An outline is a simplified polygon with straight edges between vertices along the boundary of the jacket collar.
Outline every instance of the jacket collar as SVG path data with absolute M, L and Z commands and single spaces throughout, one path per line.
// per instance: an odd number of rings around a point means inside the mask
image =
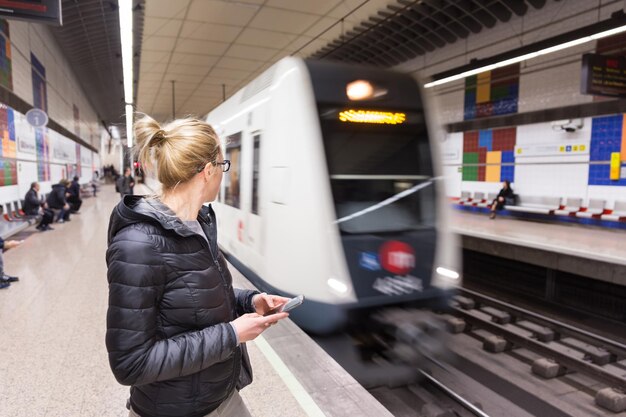
M 130 195 L 126 195 L 115 208 L 111 216 L 111 220 L 109 226 L 109 242 L 117 232 L 123 228 L 133 223 L 146 222 L 157 223 L 163 228 L 174 232 L 181 236 L 192 236 L 196 233 L 185 225 L 168 206 L 155 197 Z M 215 213 L 210 205 L 202 207 L 198 214 L 198 220 L 204 228 L 205 224 L 209 226 L 209 232 L 206 236 L 214 237 L 215 226 Z

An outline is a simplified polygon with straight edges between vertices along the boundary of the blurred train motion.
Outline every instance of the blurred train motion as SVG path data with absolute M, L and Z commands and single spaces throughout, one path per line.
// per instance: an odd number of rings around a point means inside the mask
M 436 180 L 441 171 L 437 143 L 426 113 L 428 109 L 416 80 L 408 75 L 385 70 L 285 57 L 209 114 L 206 121 L 214 126 L 223 143 L 224 157 L 232 162 L 230 172 L 225 174 L 219 199 L 213 205 L 218 217 L 219 240 L 229 261 L 261 290 L 287 296 L 306 295 L 304 304 L 291 312 L 291 318 L 305 330 L 318 334 L 327 334 L 348 329 L 372 328 L 371 316 L 386 307 L 443 306 L 459 281 L 458 247 L 448 229 L 448 217 L 442 182 Z

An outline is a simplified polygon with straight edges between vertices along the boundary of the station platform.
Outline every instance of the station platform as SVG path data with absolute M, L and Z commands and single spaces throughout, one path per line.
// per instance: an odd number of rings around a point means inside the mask
M 532 221 L 506 217 L 498 217 L 492 221 L 488 215 L 454 209 L 451 218 L 452 230 L 461 236 L 464 249 L 491 254 L 570 273 L 582 275 L 602 281 L 626 286 L 626 247 L 623 243 L 626 233 L 622 230 Z
M 22 245 L 3 254 L 7 274 L 20 276 L 20 280 L 0 292 L 0 416 L 24 417 L 49 416 L 128 416 L 125 405 L 130 388 L 117 384 L 110 370 L 105 346 L 106 316 L 108 296 L 105 259 L 107 227 L 111 211 L 119 198 L 112 185 L 106 185 L 96 198 L 85 199 L 79 215 L 73 215 L 70 223 L 52 225 L 55 230 L 39 234 L 32 226 L 15 237 L 26 240 Z M 248 345 L 255 378 L 253 383 L 240 392 L 252 415 L 259 417 L 298 416 L 392 416 L 387 410 L 291 321 L 286 320 L 269 329 Z M 231 267 L 235 287 L 252 288 L 251 284 Z M 138 185 L 135 191 L 141 193 L 147 191 Z

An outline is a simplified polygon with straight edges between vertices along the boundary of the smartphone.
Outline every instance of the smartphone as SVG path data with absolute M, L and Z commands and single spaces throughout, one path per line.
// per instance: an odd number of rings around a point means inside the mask
M 278 306 L 267 312 L 265 315 L 266 316 L 280 312 L 288 312 L 299 306 L 303 303 L 305 297 L 302 295 L 298 295 L 285 303 Z

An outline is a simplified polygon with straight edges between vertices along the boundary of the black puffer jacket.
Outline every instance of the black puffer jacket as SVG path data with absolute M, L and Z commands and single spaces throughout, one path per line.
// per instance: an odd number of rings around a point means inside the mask
M 61 184 L 54 184 L 51 191 L 48 195 L 47 200 L 48 206 L 53 209 L 62 209 L 67 203 L 65 193 L 66 195 L 66 187 Z
M 36 191 L 32 187 L 26 194 L 23 206 L 23 210 L 27 216 L 34 216 L 38 215 L 41 204 Z
M 229 322 L 246 312 L 253 312 L 252 301 L 255 291 L 233 289 L 231 276 L 224 259 L 217 246 L 215 215 L 210 207 L 202 207 L 198 219 L 211 244 L 188 228 L 170 209 L 158 200 L 135 196 L 126 196 L 113 211 L 109 226 L 107 260 L 109 288 L 106 343 L 111 367 L 119 383 L 132 386 L 130 402 L 134 410 L 143 417 L 203 416 L 214 410 L 235 389 L 240 389 L 252 381 L 252 373 L 244 344 L 237 346 L 235 332 Z

